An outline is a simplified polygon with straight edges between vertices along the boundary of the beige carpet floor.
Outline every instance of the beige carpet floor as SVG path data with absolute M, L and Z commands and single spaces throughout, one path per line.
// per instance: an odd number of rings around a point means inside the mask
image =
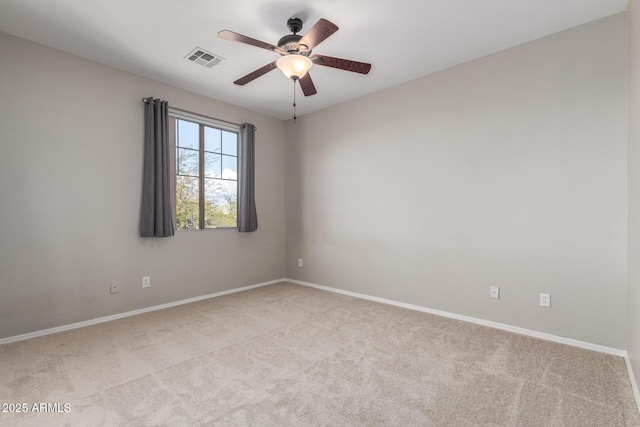
M 0 403 L 27 403 L 28 413 L 0 413 L 0 425 L 144 426 L 151 425 L 355 426 L 359 425 L 436 426 L 640 426 L 640 420 L 623 359 L 454 320 L 287 283 L 282 283 L 128 318 L 0 346 Z M 33 404 L 50 403 L 50 412 L 32 412 Z

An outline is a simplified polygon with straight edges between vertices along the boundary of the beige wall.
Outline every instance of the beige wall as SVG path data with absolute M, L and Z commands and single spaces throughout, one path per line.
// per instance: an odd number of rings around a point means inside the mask
M 0 34 L 0 196 L 0 338 L 11 336 L 280 278 L 285 275 L 284 148 L 285 125 L 282 121 L 228 105 L 54 50 Z M 181 232 L 169 239 L 145 239 L 137 237 L 141 194 L 143 135 L 143 107 L 141 99 L 147 96 L 166 98 L 171 105 L 236 123 L 251 122 L 257 125 L 256 144 L 257 206 L 260 226 L 256 234 L 231 231 Z M 110 280 L 120 283 L 120 294 L 109 295 Z M 151 276 L 151 288 L 141 289 L 142 276 Z
M 640 385 L 640 2 L 636 0 L 630 0 L 627 14 L 628 48 L 628 288 L 627 351 L 635 375 L 636 383 Z
M 626 325 L 629 329 L 628 348 L 637 373 L 640 347 L 637 307 L 640 271 L 633 268 L 637 253 L 633 215 L 640 193 L 633 185 L 636 133 L 629 125 L 629 316 L 627 325 L 626 183 L 625 16 L 617 15 L 465 64 L 286 123 L 2 34 L 0 40 L 0 67 L 0 196 L 0 338 L 281 278 L 288 277 L 624 349 Z M 257 125 L 257 199 L 260 227 L 254 234 L 221 231 L 181 233 L 170 239 L 138 239 L 142 152 L 142 96 L 166 98 L 172 105 L 234 122 L 250 121 Z M 631 2 L 629 17 L 629 86 L 637 85 L 631 74 L 635 64 L 632 35 L 637 23 L 637 3 Z M 538 307 L 539 292 L 552 293 L 552 310 Z M 488 299 L 490 285 L 501 286 L 501 300 Z M 120 283 L 120 294 L 109 295 L 109 281 Z M 152 288 L 141 289 L 141 276 L 151 276 Z M 631 89 L 629 116 L 633 115 L 634 96 Z M 296 259 L 303 258 L 306 266 L 297 268 Z
M 625 348 L 626 294 L 626 38 L 624 14 L 619 14 L 517 47 L 350 102 L 298 118 L 298 123 L 287 122 L 287 276 L 295 279 L 498 322 L 621 349 Z M 538 303 L 540 292 L 552 294 L 552 309 L 541 308 Z M 501 300 L 493 300 L 488 297 L 490 285 L 501 286 Z M 304 258 L 304 268 L 296 267 L 297 258 Z

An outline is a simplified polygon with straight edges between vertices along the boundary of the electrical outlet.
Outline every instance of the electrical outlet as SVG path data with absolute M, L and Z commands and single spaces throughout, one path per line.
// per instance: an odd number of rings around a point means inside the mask
M 499 299 L 500 288 L 496 286 L 491 286 L 490 289 L 490 298 Z
M 147 288 L 150 287 L 150 277 L 148 276 L 146 276 L 142 278 L 142 286 L 143 288 Z
M 550 307 L 550 294 L 546 294 L 542 293 L 540 295 L 540 306 L 546 307 Z
M 113 294 L 118 293 L 119 291 L 119 287 L 117 283 L 113 282 L 111 282 L 110 285 L 110 293 Z
M 298 259 L 298 267 L 303 267 L 303 259 Z

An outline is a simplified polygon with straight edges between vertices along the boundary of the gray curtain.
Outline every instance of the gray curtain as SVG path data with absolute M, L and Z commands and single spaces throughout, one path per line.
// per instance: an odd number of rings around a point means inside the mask
M 145 98 L 144 124 L 145 125 L 143 187 L 140 232 L 141 237 L 166 237 L 174 235 L 174 223 L 171 199 L 168 122 L 168 102 L 158 99 L 150 98 Z
M 238 201 L 238 230 L 241 232 L 253 232 L 257 230 L 258 224 L 255 201 L 255 171 L 255 127 L 253 124 L 245 123 L 241 125 L 240 136 L 240 174 L 240 185 Z

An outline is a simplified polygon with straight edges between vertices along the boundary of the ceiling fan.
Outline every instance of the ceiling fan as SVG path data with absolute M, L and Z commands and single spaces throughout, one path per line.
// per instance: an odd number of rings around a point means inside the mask
M 371 68 L 371 64 L 344 59 L 315 54 L 311 55 L 313 49 L 339 29 L 336 25 L 325 19 L 320 19 L 303 37 L 297 34 L 302 28 L 303 21 L 298 18 L 292 18 L 287 21 L 287 25 L 292 34 L 283 36 L 275 46 L 228 30 L 218 31 L 218 37 L 227 40 L 240 42 L 275 52 L 281 54 L 280 58 L 242 77 L 233 83 L 240 85 L 244 85 L 276 68 L 280 69 L 286 77 L 298 82 L 305 96 L 315 95 L 317 91 L 308 71 L 315 64 L 363 74 L 367 74 Z

